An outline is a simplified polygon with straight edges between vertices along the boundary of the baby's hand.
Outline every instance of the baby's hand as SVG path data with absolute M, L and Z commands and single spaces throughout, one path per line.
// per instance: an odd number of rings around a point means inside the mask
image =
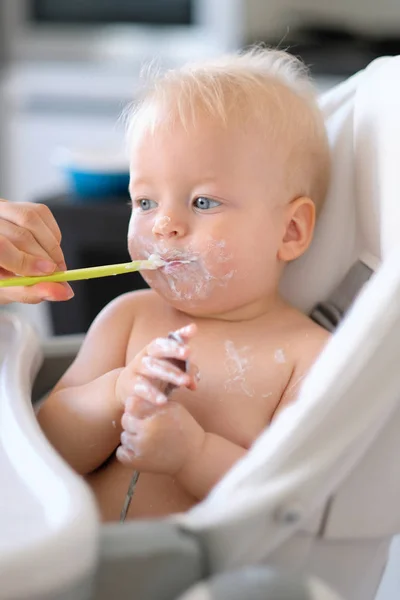
M 138 397 L 153 404 L 162 405 L 167 402 L 167 396 L 164 392 L 168 385 L 179 387 L 186 387 L 192 390 L 196 389 L 196 378 L 195 373 L 196 369 L 192 364 L 191 372 L 187 373 L 171 361 L 187 361 L 190 355 L 190 350 L 188 342 L 195 334 L 197 329 L 195 325 L 191 324 L 175 332 L 180 336 L 184 343 L 180 344 L 172 338 L 158 338 L 154 340 L 139 353 L 134 358 L 121 372 L 116 383 L 116 399 L 124 406 L 129 398 Z
M 175 475 L 183 468 L 187 460 L 192 460 L 201 449 L 203 444 L 205 432 L 202 428 L 187 410 L 180 403 L 169 401 L 161 406 L 146 401 L 139 397 L 133 397 L 128 400 L 122 420 L 121 446 L 117 450 L 117 457 L 124 465 L 141 472 Z
M 61 240 L 61 234 L 58 226 L 50 210 L 45 205 L 32 203 L 13 203 L 0 199 L 0 278 L 6 278 L 15 276 L 15 274 L 29 276 L 49 274 L 57 270 L 67 270 L 60 244 Z M 35 304 L 45 299 L 52 300 L 67 300 L 73 296 L 72 288 L 66 283 L 51 283 L 39 283 L 29 287 L 19 287 L 1 288 L 0 293 L 0 304 L 6 304 L 12 302 L 21 302 Z
M 124 431 L 121 436 L 121 445 L 117 451 L 117 457 L 124 464 L 132 468 L 142 471 L 173 474 L 179 471 L 188 457 L 202 444 L 204 431 L 186 409 L 178 403 L 168 400 L 165 390 L 170 384 L 176 387 L 186 387 L 192 390 L 196 389 L 196 368 L 192 365 L 191 372 L 186 373 L 170 360 L 184 361 L 189 358 L 190 350 L 187 342 L 196 333 L 196 326 L 192 324 L 176 332 L 185 341 L 183 345 L 170 338 L 159 338 L 150 343 L 121 373 L 117 381 L 116 390 L 117 399 L 124 404 L 125 411 L 121 422 Z

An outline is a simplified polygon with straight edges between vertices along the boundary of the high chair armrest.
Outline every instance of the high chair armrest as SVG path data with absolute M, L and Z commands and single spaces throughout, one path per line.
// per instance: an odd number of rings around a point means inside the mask
M 33 385 L 32 396 L 32 402 L 35 403 L 41 399 L 44 395 L 50 391 L 72 363 L 80 348 L 84 338 L 84 334 L 77 334 L 75 335 L 70 335 L 53 337 L 45 339 L 42 343 L 43 361 Z
M 54 450 L 44 436 L 34 416 L 31 399 L 31 385 L 43 358 L 41 343 L 31 326 L 14 315 L 2 314 L 0 318 L 0 479 L 2 486 L 0 497 L 0 600 L 35 598 L 78 597 L 86 600 L 97 562 L 99 519 L 96 502 L 88 486 L 61 458 Z

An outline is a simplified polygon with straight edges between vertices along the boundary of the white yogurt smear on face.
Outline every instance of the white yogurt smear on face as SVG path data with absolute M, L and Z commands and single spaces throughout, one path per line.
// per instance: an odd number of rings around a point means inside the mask
M 152 262 L 154 266 L 154 270 L 155 269 L 165 266 L 167 264 L 165 260 L 164 260 L 157 254 L 151 254 L 147 260 Z

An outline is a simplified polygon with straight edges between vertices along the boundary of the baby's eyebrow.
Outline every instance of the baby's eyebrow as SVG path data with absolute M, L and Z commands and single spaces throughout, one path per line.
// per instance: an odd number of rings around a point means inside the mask
M 149 177 L 141 176 L 135 177 L 134 172 L 131 172 L 130 177 L 130 181 L 129 188 L 132 188 L 139 185 L 147 185 L 151 183 L 151 181 Z
M 218 179 L 215 175 L 211 174 L 209 175 L 196 178 L 196 185 L 199 186 L 211 183 L 215 183 Z
M 135 178 L 131 176 L 130 179 L 128 190 L 131 197 L 134 196 L 134 193 L 138 187 L 143 186 L 147 186 L 147 188 L 150 184 L 150 180 L 146 178 L 142 177 Z

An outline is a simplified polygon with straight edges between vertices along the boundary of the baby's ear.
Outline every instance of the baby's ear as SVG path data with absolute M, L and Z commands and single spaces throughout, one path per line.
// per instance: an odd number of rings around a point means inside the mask
M 313 201 L 306 196 L 297 198 L 288 204 L 284 212 L 284 234 L 277 255 L 278 259 L 284 262 L 289 262 L 299 257 L 306 251 L 310 244 L 313 236 L 316 216 L 315 205 Z

